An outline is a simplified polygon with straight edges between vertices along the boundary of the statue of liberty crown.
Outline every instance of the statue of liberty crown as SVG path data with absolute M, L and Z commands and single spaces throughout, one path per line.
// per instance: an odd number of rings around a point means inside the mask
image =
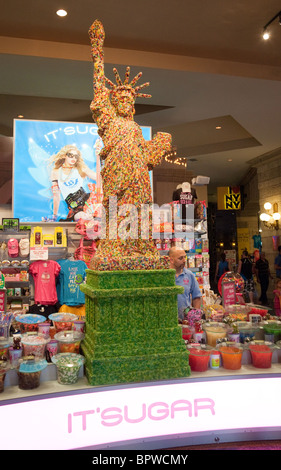
M 151 95 L 149 94 L 140 93 L 140 90 L 150 85 L 149 81 L 145 83 L 136 87 L 135 85 L 142 75 L 142 72 L 139 72 L 129 84 L 130 72 L 130 67 L 126 68 L 125 78 L 123 83 L 116 68 L 112 69 L 115 75 L 117 86 L 110 80 L 106 77 L 104 77 L 106 81 L 111 87 L 110 93 L 115 94 L 119 92 L 117 91 L 127 90 L 131 92 L 135 98 L 139 97 L 144 98 L 151 98 Z

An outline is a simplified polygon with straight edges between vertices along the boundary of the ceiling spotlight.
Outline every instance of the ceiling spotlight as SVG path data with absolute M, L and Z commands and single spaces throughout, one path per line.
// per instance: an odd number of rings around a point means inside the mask
M 265 40 L 269 39 L 270 35 L 270 33 L 267 29 L 270 24 L 276 19 L 278 18 L 280 26 L 281 24 L 281 11 L 280 11 L 264 26 L 263 31 L 263 39 Z
M 221 126 L 216 126 L 216 130 L 218 130 L 222 128 Z
M 61 17 L 63 17 L 67 15 L 67 11 L 63 9 L 60 9 L 56 11 L 56 14 Z

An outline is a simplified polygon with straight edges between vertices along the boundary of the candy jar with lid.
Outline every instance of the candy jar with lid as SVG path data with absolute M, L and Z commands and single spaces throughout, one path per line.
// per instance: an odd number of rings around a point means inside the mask
M 51 320 L 55 326 L 56 332 L 67 330 L 71 330 L 73 325 L 73 322 L 78 319 L 78 316 L 74 314 L 66 312 L 60 312 L 62 313 L 57 312 L 59 313 L 54 313 L 48 316 L 49 320 Z
M 40 383 L 40 378 L 41 372 L 48 364 L 46 360 L 37 358 L 31 355 L 32 356 L 23 356 L 19 361 L 19 365 L 17 370 L 18 376 L 18 381 L 19 381 L 18 385 L 20 389 L 25 390 L 33 389 L 39 387 Z
M 82 333 L 76 332 L 72 330 L 68 330 L 64 331 L 61 331 L 55 334 L 55 340 L 57 340 L 59 345 L 59 349 L 61 353 L 75 353 L 79 354 L 80 350 L 80 344 L 83 338 L 84 338 L 84 334 Z
M 59 353 L 51 358 L 53 363 L 57 366 L 57 379 L 60 384 L 73 384 L 78 381 L 79 373 L 81 367 L 84 363 L 84 358 L 82 355 L 73 353 Z
M 14 335 L 13 336 L 13 345 L 9 347 L 9 356 L 11 364 L 11 368 L 17 368 L 19 361 L 19 360 L 22 356 L 21 337 L 20 335 L 16 334 Z
M 46 338 L 42 335 L 35 332 L 34 334 L 30 333 L 29 333 L 22 335 L 21 341 L 23 349 L 23 354 L 26 356 L 30 355 L 34 355 L 36 357 L 43 359 L 45 356 L 45 352 L 47 343 L 49 342 L 50 338 Z

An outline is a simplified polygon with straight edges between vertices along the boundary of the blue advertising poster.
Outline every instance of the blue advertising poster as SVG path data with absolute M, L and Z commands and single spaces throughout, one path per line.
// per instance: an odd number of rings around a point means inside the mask
M 18 218 L 23 223 L 27 222 L 74 221 L 79 219 L 77 207 L 83 207 L 84 212 L 94 213 L 93 206 L 101 202 L 102 192 L 100 177 L 100 169 L 102 164 L 99 160 L 99 152 L 103 144 L 97 132 L 97 124 L 30 120 L 14 120 L 14 154 L 13 177 L 13 217 Z M 151 127 L 141 127 L 145 140 L 151 140 Z

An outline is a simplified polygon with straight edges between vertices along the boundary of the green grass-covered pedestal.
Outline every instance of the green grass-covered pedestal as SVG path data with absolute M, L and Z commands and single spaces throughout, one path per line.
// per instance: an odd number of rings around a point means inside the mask
M 81 289 L 86 295 L 86 335 L 81 347 L 85 358 L 85 369 L 88 380 L 91 385 L 100 385 L 169 379 L 190 376 L 190 370 L 187 350 L 181 336 L 181 329 L 178 324 L 177 301 L 177 294 L 182 293 L 184 289 L 175 285 L 175 271 L 170 269 L 163 270 L 105 271 L 99 271 L 87 270 L 87 284 L 81 285 Z

